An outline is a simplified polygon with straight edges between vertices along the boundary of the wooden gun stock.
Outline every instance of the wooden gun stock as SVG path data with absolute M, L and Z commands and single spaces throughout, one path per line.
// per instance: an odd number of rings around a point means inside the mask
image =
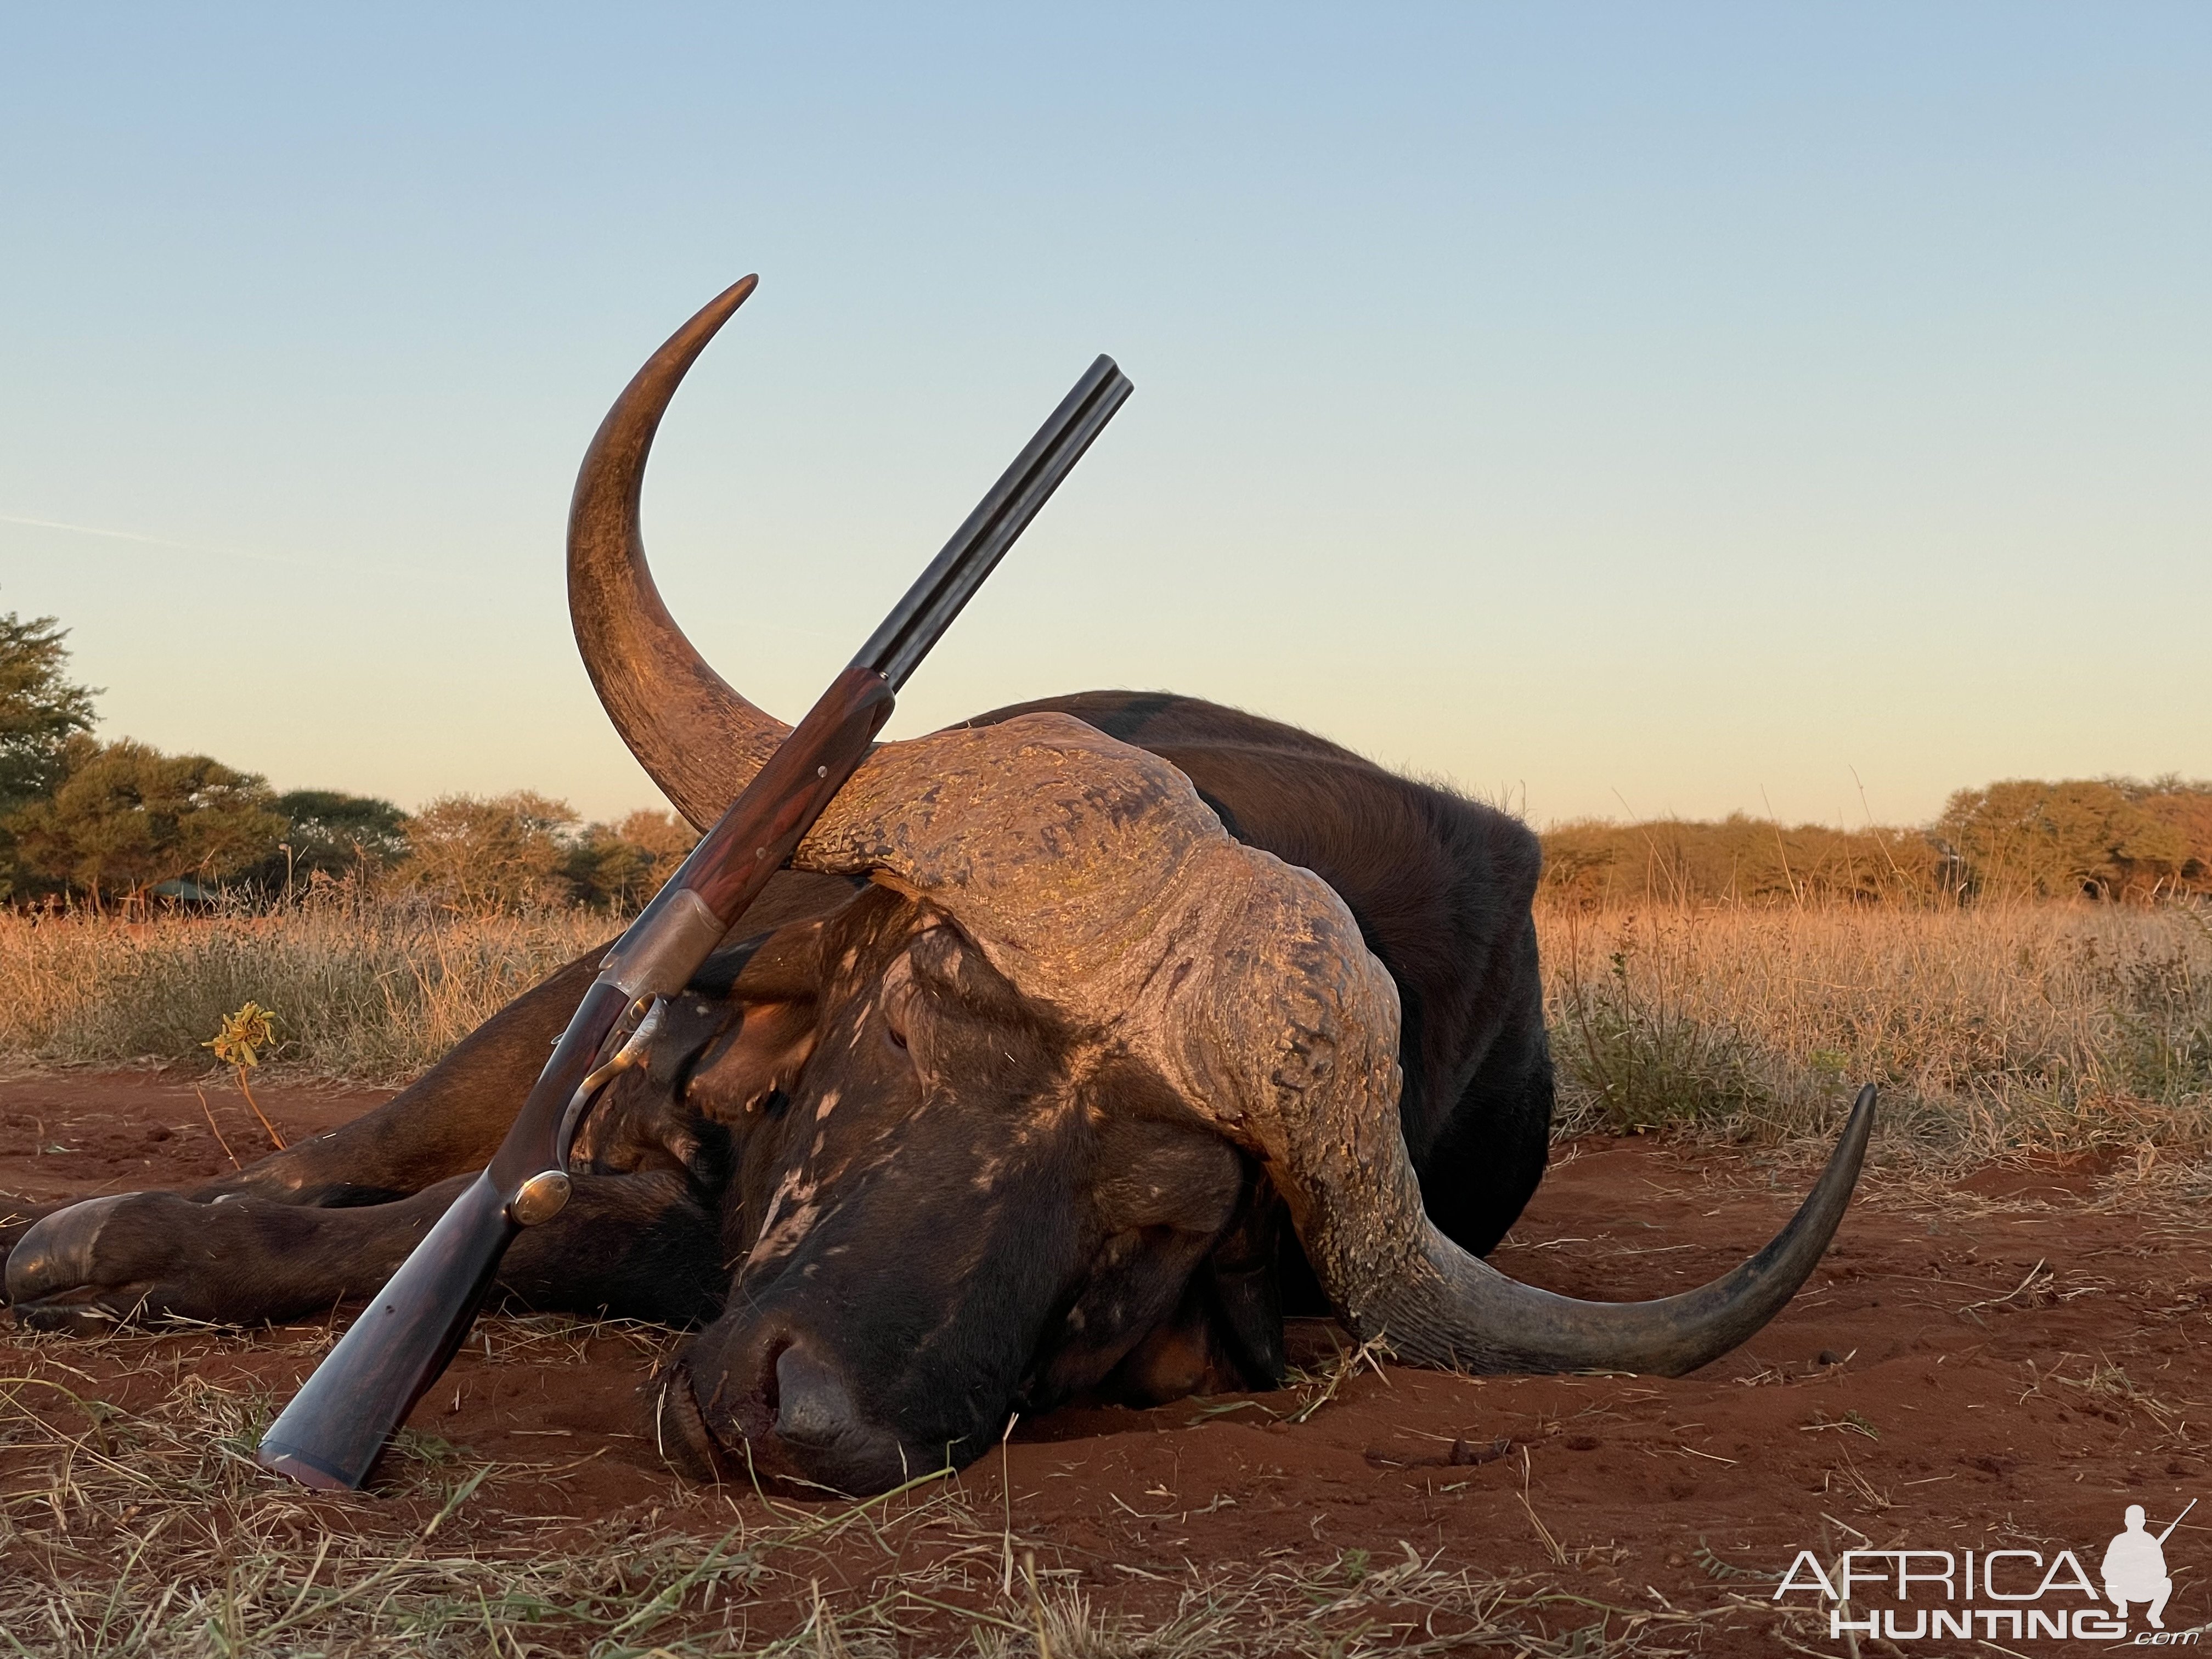
M 679 991 L 860 763 L 894 702 L 887 682 L 874 671 L 856 665 L 846 671 L 610 953 L 489 1168 L 454 1201 L 264 1434 L 257 1455 L 262 1465 L 319 1488 L 357 1488 L 392 1431 L 445 1369 L 473 1322 L 507 1248 L 522 1226 L 549 1219 L 566 1203 L 568 1146 L 600 1054 L 653 997 Z
M 611 951 L 489 1168 L 457 1199 L 261 1437 L 259 1463 L 319 1489 L 358 1488 L 389 1436 L 446 1367 L 466 1335 L 516 1233 L 556 1215 L 568 1198 L 568 1156 L 576 1124 L 599 1086 L 650 1042 L 649 1005 L 683 988 L 865 758 L 903 682 L 1132 390 L 1110 358 L 1101 356 L 867 643 Z

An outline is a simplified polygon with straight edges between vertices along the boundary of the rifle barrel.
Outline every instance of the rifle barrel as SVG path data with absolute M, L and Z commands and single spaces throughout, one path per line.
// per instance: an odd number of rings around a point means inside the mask
M 1110 356 L 1101 355 L 852 660 L 882 674 L 894 692 L 899 690 L 1133 389 Z
M 2197 1500 L 2193 1498 L 2172 1523 L 2159 1534 L 2156 1540 L 2161 1547 L 2166 1539 L 2195 1505 Z

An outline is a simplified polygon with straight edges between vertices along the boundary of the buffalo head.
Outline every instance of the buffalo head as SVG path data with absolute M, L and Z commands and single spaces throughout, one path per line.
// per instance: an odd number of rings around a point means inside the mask
M 1740 1342 L 1786 1302 L 1818 1260 L 1847 1202 L 1872 1120 L 1864 1098 L 1826 1172 L 1792 1224 L 1754 1259 L 1703 1288 L 1650 1304 L 1587 1304 L 1520 1285 L 1457 1246 L 1430 1222 L 1399 1127 L 1399 998 L 1338 895 L 1316 876 L 1233 839 L 1174 766 L 1063 714 L 1040 714 L 878 747 L 799 847 L 795 866 L 864 880 L 867 890 L 833 915 L 779 932 L 745 956 L 721 1012 L 705 999 L 661 1039 L 657 1085 L 692 1097 L 728 1164 L 723 1228 L 732 1283 L 723 1314 L 691 1346 L 662 1395 L 663 1443 L 695 1468 L 755 1472 L 864 1492 L 981 1453 L 1015 1409 L 1044 1406 L 1116 1376 L 1142 1393 L 1146 1374 L 1259 1381 L 1275 1365 L 1271 1309 L 1216 1282 L 1259 1251 L 1265 1213 L 1278 1202 L 1337 1316 L 1359 1337 L 1385 1336 L 1401 1359 L 1477 1370 L 1689 1370 Z M 660 416 L 690 363 L 752 289 L 749 278 L 713 301 L 641 369 L 603 424 L 580 475 L 568 538 L 571 614 L 594 687 L 633 753 L 694 824 L 712 823 L 787 731 L 725 683 L 693 650 L 654 592 L 637 526 L 643 467 Z
M 874 885 L 830 917 L 787 928 L 734 954 L 743 963 L 725 998 L 710 976 L 670 1012 L 652 1071 L 624 1085 L 586 1124 L 578 1154 L 594 1160 L 665 1136 L 622 1133 L 625 1111 L 688 1123 L 689 1159 L 723 1193 L 723 1251 L 733 1271 L 726 1313 L 689 1350 L 660 1392 L 662 1443 L 690 1468 L 870 1491 L 975 1455 L 1002 1430 L 1009 1407 L 1032 1413 L 1087 1391 L 1148 1399 L 1272 1379 L 1277 1332 L 1271 1306 L 1253 1304 L 1215 1272 L 1254 1189 L 1246 1159 L 1152 1074 L 1018 990 L 941 909 Z

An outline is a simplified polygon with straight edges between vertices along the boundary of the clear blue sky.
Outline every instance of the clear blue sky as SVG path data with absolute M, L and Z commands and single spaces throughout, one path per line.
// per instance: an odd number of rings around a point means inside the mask
M 1047 692 L 1115 684 L 1181 689 L 1262 710 L 1552 819 L 1595 812 L 1926 817 L 1951 787 L 2008 775 L 2212 771 L 2212 8 L 2003 5 L 1012 8 L 9 8 L 0 28 L 0 607 L 63 617 L 108 733 L 413 805 L 441 791 L 538 787 L 599 815 L 655 801 L 592 702 L 565 623 L 559 546 L 573 471 L 603 410 L 644 355 L 707 295 L 750 269 L 763 286 L 678 400 L 647 483 L 647 538 L 673 608 L 729 677 L 788 718 L 802 710 L 1096 351 L 1118 356 L 1138 394 L 908 690 L 896 732 Z

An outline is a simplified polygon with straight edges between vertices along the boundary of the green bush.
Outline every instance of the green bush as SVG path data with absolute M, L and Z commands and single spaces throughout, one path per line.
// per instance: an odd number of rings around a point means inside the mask
M 67 741 L 61 759 L 64 775 L 50 794 L 15 811 L 8 820 L 18 859 L 25 867 L 100 900 L 116 896 L 143 902 L 152 888 L 188 877 L 206 886 L 239 875 L 268 858 L 286 827 L 263 780 L 198 755 L 171 756 L 130 738 L 103 745 L 81 733 Z
M 2148 784 L 2124 779 L 2050 782 L 2015 779 L 1953 794 L 1934 831 L 1957 857 L 1977 896 L 2017 898 L 2089 897 L 2142 900 L 2212 892 L 2212 787 L 2167 779 Z

